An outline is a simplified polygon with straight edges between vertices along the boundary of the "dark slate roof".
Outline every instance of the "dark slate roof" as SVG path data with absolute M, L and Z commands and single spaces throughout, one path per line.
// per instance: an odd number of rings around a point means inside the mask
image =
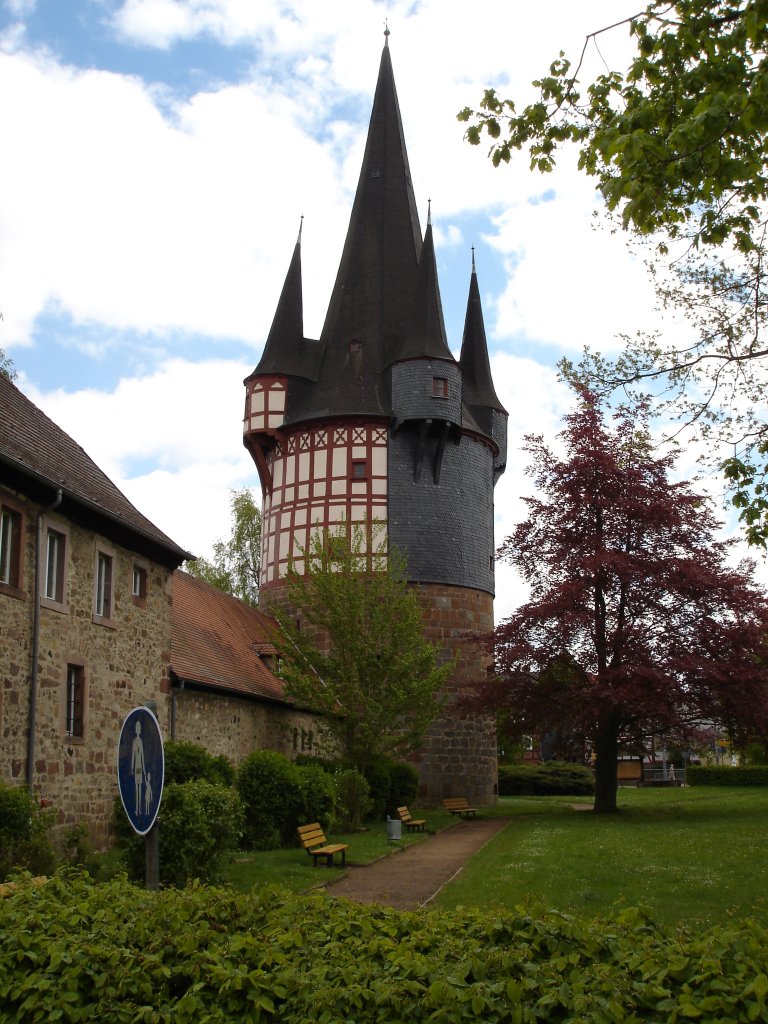
M 275 653 L 271 638 L 276 627 L 276 622 L 253 607 L 178 569 L 173 576 L 172 630 L 171 641 L 171 668 L 174 675 L 183 681 L 245 697 L 288 704 L 281 680 L 271 672 L 260 655 Z
M 297 241 L 270 331 L 260 361 L 247 381 L 260 374 L 276 374 L 293 375 L 315 379 L 317 374 L 317 364 L 321 349 L 319 342 L 305 339 L 303 333 L 303 299 L 301 261 L 301 242 Z
M 137 510 L 78 444 L 27 398 L 13 383 L 0 374 L 0 480 L 44 505 L 52 503 L 59 487 L 62 493 L 61 513 L 72 520 L 113 540 L 130 550 L 138 551 L 169 567 L 175 567 L 191 556 Z
M 432 228 L 431 221 L 427 227 L 419 263 L 419 268 L 413 312 L 409 326 L 398 354 L 399 359 L 421 358 L 444 359 L 456 364 L 447 342 L 437 271 Z
M 418 267 L 422 241 L 389 49 L 386 45 L 382 54 L 364 157 L 343 253 L 320 340 L 322 354 L 316 382 L 310 386 L 297 380 L 289 391 L 289 423 L 332 414 L 388 416 L 390 411 L 387 387 L 382 378 L 384 370 L 401 356 L 401 349 L 411 329 L 411 319 L 418 282 Z M 349 352 L 352 341 L 360 342 L 359 351 Z
M 472 408 L 495 409 L 502 413 L 506 412 L 495 391 L 492 378 L 479 288 L 473 257 L 473 262 L 460 358 L 459 362 L 463 376 L 463 401 Z

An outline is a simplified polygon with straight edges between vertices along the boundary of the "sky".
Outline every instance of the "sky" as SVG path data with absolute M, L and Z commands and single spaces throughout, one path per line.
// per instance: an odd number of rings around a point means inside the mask
M 470 147 L 455 114 L 466 105 L 476 106 L 488 85 L 522 103 L 561 49 L 578 61 L 586 35 L 637 12 L 638 0 L 477 0 L 470 6 L 459 0 L 38 0 L 0 0 L 0 345 L 14 362 L 21 391 L 75 439 L 138 508 L 187 551 L 207 557 L 215 540 L 229 535 L 229 490 L 259 484 L 256 469 L 242 444 L 243 380 L 259 360 L 302 220 L 305 335 L 318 338 L 341 254 L 359 171 L 386 25 L 422 229 L 430 200 L 448 342 L 459 356 L 473 250 L 475 255 L 496 390 L 509 413 L 509 462 L 496 491 L 496 538 L 499 543 L 526 514 L 521 497 L 532 492 L 521 441 L 530 432 L 554 439 L 573 398 L 557 377 L 556 364 L 563 355 L 577 360 L 585 344 L 614 356 L 621 348 L 620 334 L 673 326 L 660 322 L 647 272 L 621 236 L 595 226 L 601 203 L 592 182 L 576 170 L 574 155 L 565 153 L 555 174 L 531 173 L 525 156 L 494 170 L 485 145 Z M 617 27 L 587 48 L 583 76 L 625 66 L 631 50 L 626 27 Z M 526 593 L 510 567 L 498 566 L 496 619 L 508 616 Z

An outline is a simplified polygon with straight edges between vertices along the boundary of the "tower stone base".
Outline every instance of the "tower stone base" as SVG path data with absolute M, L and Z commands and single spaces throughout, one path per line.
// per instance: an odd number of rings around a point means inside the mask
M 440 716 L 434 721 L 414 762 L 419 771 L 419 805 L 438 806 L 445 797 L 464 796 L 473 804 L 484 806 L 495 802 L 498 791 L 497 745 L 495 720 L 490 716 L 468 715 L 465 710 L 457 708 L 457 701 L 466 694 L 471 684 L 485 677 L 489 659 L 479 638 L 488 636 L 493 628 L 493 597 L 488 593 L 473 589 L 433 584 L 420 584 L 419 589 L 423 605 L 426 635 L 444 659 L 455 658 L 455 669 L 446 688 L 447 702 Z

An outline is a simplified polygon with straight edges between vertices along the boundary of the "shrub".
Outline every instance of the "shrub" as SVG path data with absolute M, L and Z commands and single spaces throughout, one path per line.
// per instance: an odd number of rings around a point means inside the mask
M 212 756 L 204 747 L 190 742 L 169 740 L 164 743 L 165 773 L 165 783 L 183 783 L 195 780 L 203 780 L 220 785 L 234 785 L 235 771 L 230 761 L 222 755 Z
M 350 768 L 340 772 L 335 776 L 336 792 L 337 796 L 335 828 L 343 832 L 353 831 L 361 827 L 362 823 L 369 814 L 371 805 L 368 781 L 357 769 Z
M 499 766 L 499 795 L 589 795 L 594 793 L 594 780 L 592 772 L 584 766 L 576 764 L 557 762 L 547 762 L 536 766 L 504 765 Z
M 10 786 L 0 781 L 0 881 L 4 880 L 13 869 L 26 869 L 37 875 L 48 874 L 55 869 L 56 857 L 48 835 L 54 816 L 52 811 L 42 810 L 36 800 L 31 796 L 26 788 Z
M 186 1024 L 195 1021 L 279 1021 L 283 1024 L 338 1021 L 372 1024 L 383 1021 L 435 1022 L 514 1021 L 700 1021 L 730 1024 L 767 1019 L 768 930 L 764 919 L 739 920 L 712 927 L 660 928 L 638 910 L 626 908 L 609 918 L 582 922 L 533 904 L 504 911 L 465 910 L 412 913 L 351 903 L 318 893 L 294 898 L 274 891 L 256 896 L 209 888 L 147 892 L 119 880 L 98 886 L 71 872 L 36 888 L 28 879 L 0 901 L 0 1010 L 3 1020 L 45 1024 L 52 1020 Z
M 413 765 L 403 762 L 393 762 L 390 772 L 390 788 L 388 812 L 394 817 L 397 806 L 409 805 L 415 801 L 418 791 L 418 773 Z
M 703 765 L 690 765 L 686 773 L 686 782 L 693 786 L 768 786 L 768 766 L 764 765 L 733 766 Z
M 390 784 L 392 760 L 384 756 L 376 756 L 361 766 L 360 770 L 368 783 L 370 804 L 368 816 L 376 820 L 383 820 L 387 815 L 390 804 Z
M 295 830 L 304 814 L 304 801 L 299 768 L 283 755 L 272 751 L 262 750 L 251 754 L 240 764 L 237 775 L 237 787 L 242 801 L 245 818 L 244 842 L 251 848 L 261 850 L 272 849 L 293 843 Z
M 157 821 L 159 843 L 160 879 L 162 883 L 182 887 L 194 878 L 207 883 L 217 880 L 222 857 L 239 845 L 243 828 L 243 811 L 237 792 L 231 788 L 213 784 L 204 780 L 195 780 L 184 783 L 171 783 L 164 787 L 162 803 Z M 118 829 L 118 842 L 124 853 L 129 876 L 137 882 L 145 878 L 145 837 L 136 835 L 117 800 L 115 815 L 119 814 Z
M 329 830 L 333 821 L 336 802 L 336 787 L 332 775 L 319 766 L 309 764 L 297 766 L 303 798 L 303 822 L 307 823 L 318 821 L 325 831 Z

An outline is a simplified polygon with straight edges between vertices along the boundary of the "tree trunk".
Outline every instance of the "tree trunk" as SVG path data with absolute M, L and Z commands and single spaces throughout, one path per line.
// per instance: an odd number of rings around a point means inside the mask
M 618 731 L 610 725 L 600 730 L 595 738 L 595 790 L 594 813 L 617 813 L 617 773 Z

